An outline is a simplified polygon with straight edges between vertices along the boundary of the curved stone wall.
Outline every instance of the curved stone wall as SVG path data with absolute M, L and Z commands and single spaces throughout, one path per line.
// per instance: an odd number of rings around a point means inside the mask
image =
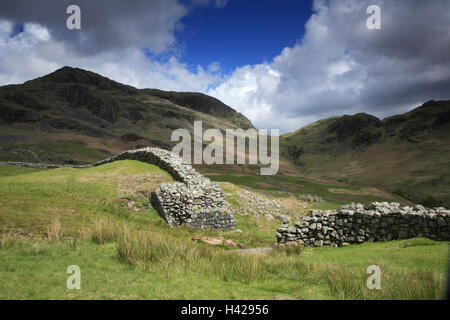
M 399 203 L 374 202 L 365 207 L 361 204 L 351 204 L 342 206 L 336 211 L 326 210 L 328 211 L 313 210 L 303 218 L 302 222 L 296 222 L 294 226 L 282 225 L 277 231 L 276 237 L 278 245 L 288 245 L 319 246 L 327 245 L 334 246 L 341 246 L 354 243 L 362 243 L 366 241 L 396 240 L 421 236 L 436 240 L 450 240 L 450 210 L 442 208 L 427 209 L 420 205 L 413 207 L 400 207 Z
M 149 148 L 129 150 L 107 159 L 88 165 L 66 165 L 63 167 L 82 168 L 93 167 L 120 160 L 136 160 L 156 165 L 169 173 L 178 182 L 167 184 L 161 184 L 157 190 L 152 191 L 151 198 L 151 202 L 158 214 L 162 217 L 172 226 L 187 225 L 193 228 L 202 229 L 212 228 L 213 229 L 231 229 L 235 227 L 235 220 L 230 208 L 220 187 L 217 183 L 213 183 L 207 178 L 202 175 L 189 165 L 182 162 L 181 158 L 169 151 L 157 148 Z M 62 166 L 50 164 L 38 164 L 19 162 L 1 162 L 0 164 L 14 165 L 27 167 L 42 168 L 57 168 Z

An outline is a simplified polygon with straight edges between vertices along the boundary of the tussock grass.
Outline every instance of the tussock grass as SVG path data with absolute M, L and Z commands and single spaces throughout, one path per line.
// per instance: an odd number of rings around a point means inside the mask
M 78 238 L 76 237 L 71 237 L 69 240 L 69 247 L 71 250 L 75 250 L 77 247 L 78 242 Z
M 52 241 L 48 238 L 23 237 L 11 233 L 0 236 L 1 249 L 0 254 L 0 275 L 7 286 L 12 288 L 12 283 L 1 272 L 21 271 L 21 261 L 30 263 L 40 271 L 35 273 L 37 277 L 54 263 L 58 263 L 58 270 L 68 267 L 59 257 L 68 255 L 84 264 L 89 262 L 87 277 L 94 277 L 95 273 L 101 274 L 113 264 L 114 280 L 108 283 L 107 296 L 116 297 L 112 292 L 124 290 L 128 285 L 122 282 L 121 289 L 115 289 L 116 285 L 121 283 L 121 275 L 125 272 L 134 283 L 140 283 L 142 277 L 156 279 L 160 288 L 166 281 L 174 291 L 167 297 L 180 297 L 178 290 L 183 290 L 181 297 L 190 297 L 192 281 L 202 280 L 206 288 L 215 288 L 214 297 L 218 297 L 223 287 L 245 285 L 246 291 L 245 295 L 228 292 L 227 298 L 252 298 L 259 297 L 307 299 L 316 298 L 349 299 L 443 299 L 446 281 L 445 274 L 432 268 L 426 269 L 408 269 L 394 265 L 387 254 L 382 260 L 371 254 L 380 250 L 391 250 L 391 254 L 396 256 L 403 250 L 409 251 L 430 246 L 419 239 L 407 240 L 394 243 L 372 244 L 364 246 L 350 246 L 343 249 L 290 247 L 276 248 L 266 254 L 240 254 L 222 247 L 214 247 L 152 231 L 138 230 L 120 221 L 115 221 L 109 218 L 97 219 L 90 235 L 83 240 L 74 237 Z M 381 269 L 381 290 L 368 290 L 367 285 L 366 263 L 379 265 Z M 93 285 L 88 294 L 97 296 L 96 291 L 105 284 L 103 278 L 99 276 L 99 283 Z M 97 265 L 97 256 L 91 256 L 94 251 L 103 256 L 102 264 Z M 59 230 L 60 224 L 54 222 L 49 226 L 49 230 Z M 356 264 L 348 259 L 349 255 L 363 259 Z M 348 262 L 344 263 L 332 259 L 335 254 Z M 366 259 L 360 255 L 363 251 L 372 258 Z M 26 256 L 34 256 L 32 261 L 27 260 Z M 185 285 L 180 287 L 180 281 L 187 281 Z M 117 259 L 110 259 L 114 251 Z M 39 280 L 38 285 L 46 283 Z M 22 291 L 28 289 L 22 285 Z M 410 246 L 400 245 L 404 242 Z M 122 265 L 118 267 L 114 261 Z M 65 283 L 65 277 L 60 282 Z
M 31 255 L 41 255 L 46 253 L 50 248 L 49 244 L 44 242 L 34 242 L 36 243 L 32 243 L 30 247 L 28 248 L 27 252 Z
M 139 231 L 131 231 L 125 229 L 118 239 L 117 244 L 117 258 L 122 262 L 134 266 L 143 266 L 153 272 L 167 272 L 169 268 L 176 273 L 199 273 L 215 277 L 218 276 L 224 281 L 234 280 L 241 281 L 248 284 L 257 279 L 261 279 L 265 278 L 263 257 L 250 255 L 246 256 L 241 256 L 228 251 L 210 247 L 205 245 L 182 241 L 147 232 Z
M 49 242 L 53 242 L 58 241 L 62 239 L 63 233 L 61 223 L 58 217 L 56 217 L 52 219 L 50 224 L 47 229 L 47 239 Z
M 102 244 L 107 242 L 116 241 L 124 225 L 119 225 L 110 218 L 106 217 L 104 218 L 98 219 L 95 223 L 90 237 L 92 241 L 98 244 Z
M 367 288 L 366 281 L 368 276 L 362 269 L 352 268 L 344 268 L 333 265 L 328 265 L 325 269 L 326 278 L 332 293 L 336 295 L 339 299 L 356 299 L 361 300 L 365 299 L 412 300 L 426 300 L 445 299 L 444 295 L 446 284 L 444 275 L 431 271 L 397 271 L 387 271 L 383 272 L 383 270 L 391 270 L 387 267 L 382 268 L 381 279 L 381 289 L 374 289 L 370 290 Z
M 299 255 L 302 253 L 303 249 L 303 247 L 301 246 L 286 246 L 282 247 L 276 247 L 272 250 L 271 254 L 277 254 L 282 253 L 286 255 L 286 256 L 295 255 Z
M 17 239 L 12 232 L 8 232 L 8 233 L 0 235 L 0 247 L 1 249 L 5 249 L 11 247 L 17 240 Z

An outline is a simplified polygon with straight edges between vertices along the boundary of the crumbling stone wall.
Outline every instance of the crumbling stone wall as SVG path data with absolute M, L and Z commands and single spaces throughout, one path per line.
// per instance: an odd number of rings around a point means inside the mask
M 368 241 L 396 240 L 421 236 L 436 240 L 450 240 L 450 210 L 442 208 L 427 209 L 420 205 L 413 207 L 400 207 L 399 203 L 374 202 L 365 207 L 361 204 L 354 203 L 342 206 L 336 211 L 326 210 L 327 211 L 313 210 L 303 218 L 301 222 L 296 222 L 293 227 L 285 224 L 278 229 L 276 236 L 278 245 L 289 245 L 320 246 L 326 245 L 335 246 L 340 246 Z
M 178 226 L 184 224 L 197 229 L 231 229 L 235 227 L 235 220 L 231 210 L 220 187 L 217 183 L 213 183 L 207 178 L 202 175 L 189 165 L 184 163 L 181 158 L 169 151 L 157 148 L 149 148 L 144 148 L 126 151 L 107 159 L 88 165 L 67 165 L 64 167 L 83 168 L 97 166 L 116 161 L 123 160 L 137 160 L 156 165 L 169 173 L 177 182 L 175 183 L 161 184 L 157 190 L 152 191 L 151 198 L 151 202 L 155 209 L 161 217 L 165 219 L 170 226 Z M 19 162 L 3 162 L 2 164 L 15 165 L 27 167 L 42 168 L 56 168 L 61 166 L 50 164 L 38 164 Z
M 152 192 L 151 199 L 152 204 L 161 216 L 172 226 L 176 226 L 186 224 L 193 228 L 200 229 L 210 228 L 215 229 L 231 229 L 235 227 L 235 221 L 227 202 L 219 185 L 212 183 L 201 185 L 194 185 L 179 183 L 161 184 L 160 187 Z

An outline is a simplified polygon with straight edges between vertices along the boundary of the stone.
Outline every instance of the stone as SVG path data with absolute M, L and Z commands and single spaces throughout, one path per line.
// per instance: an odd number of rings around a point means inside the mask
M 221 245 L 224 241 L 224 239 L 219 237 L 220 238 L 212 238 L 206 237 L 202 237 L 201 240 L 202 241 L 209 244 L 214 245 Z
M 408 232 L 406 231 L 399 231 L 398 234 L 399 239 L 404 239 L 408 238 Z
M 427 211 L 424 206 L 423 206 L 419 204 L 417 206 L 416 204 L 414 208 L 416 211 L 425 212 Z
M 278 244 L 296 241 L 302 241 L 304 246 L 320 246 L 325 245 L 336 246 L 343 246 L 355 243 L 362 243 L 366 241 L 371 241 L 401 239 L 418 236 L 423 236 L 435 240 L 450 241 L 450 211 L 443 208 L 427 209 L 417 204 L 414 208 L 408 207 L 400 207 L 399 203 L 373 202 L 366 207 L 354 203 L 342 206 L 336 211 L 311 210 L 309 214 L 302 217 L 302 221 L 295 223 L 295 227 L 289 227 L 286 223 L 283 227 L 284 233 L 278 232 L 277 237 Z
M 323 240 L 318 240 L 314 242 L 314 245 L 318 247 L 321 247 L 323 244 Z

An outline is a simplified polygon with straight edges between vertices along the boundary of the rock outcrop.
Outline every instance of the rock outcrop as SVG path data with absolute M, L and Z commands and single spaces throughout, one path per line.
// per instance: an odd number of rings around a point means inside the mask
M 336 211 L 330 211 L 312 210 L 305 216 L 301 222 L 296 222 L 293 227 L 285 224 L 280 227 L 276 235 L 278 245 L 328 246 L 341 246 L 354 243 L 362 243 L 366 241 L 378 241 L 404 239 L 415 237 L 425 237 L 435 240 L 450 240 L 450 210 L 441 207 L 432 209 L 427 209 L 420 205 L 413 207 L 401 207 L 398 203 L 374 202 L 365 207 L 361 204 L 354 203 L 342 206 Z

